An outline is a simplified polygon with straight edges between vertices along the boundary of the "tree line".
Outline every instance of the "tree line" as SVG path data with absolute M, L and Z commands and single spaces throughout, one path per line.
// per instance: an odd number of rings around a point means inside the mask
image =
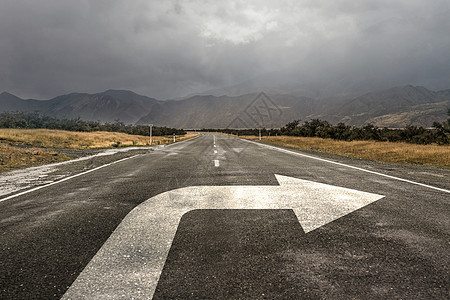
M 300 120 L 295 120 L 288 123 L 280 129 L 224 129 L 204 129 L 201 131 L 217 131 L 230 134 L 239 135 L 252 135 L 257 136 L 261 130 L 261 135 L 266 136 L 286 135 L 290 136 L 327 138 L 344 141 L 363 140 L 385 141 L 394 142 L 404 142 L 418 144 L 433 144 L 446 145 L 450 144 L 450 118 L 446 121 L 441 123 L 437 122 L 433 122 L 433 128 L 426 128 L 415 126 L 408 126 L 402 129 L 380 128 L 371 124 L 366 125 L 361 127 L 351 126 L 341 123 L 334 125 L 326 121 L 315 119 L 300 124 Z M 450 108 L 447 113 L 450 117 Z
M 27 113 L 17 112 L 0 113 L 0 128 L 12 128 L 35 129 L 52 129 L 72 131 L 79 131 L 88 132 L 99 131 L 120 132 L 135 135 L 140 135 L 149 136 L 149 125 L 128 125 L 118 121 L 114 123 L 103 123 L 96 121 L 84 121 L 79 118 L 75 119 L 59 119 L 47 116 L 37 113 Z M 153 126 L 152 131 L 152 135 L 157 136 L 174 135 L 172 134 L 181 135 L 186 134 L 186 131 L 178 129 L 172 128 Z

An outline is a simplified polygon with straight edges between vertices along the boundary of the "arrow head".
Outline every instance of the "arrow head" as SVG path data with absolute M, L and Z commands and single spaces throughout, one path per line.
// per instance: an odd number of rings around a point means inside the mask
M 279 175 L 275 174 L 284 195 L 290 195 L 291 200 L 289 201 L 288 197 L 283 197 L 286 206 L 293 209 L 303 229 L 307 233 L 344 216 L 384 197 L 385 196 L 381 195 L 340 187 Z

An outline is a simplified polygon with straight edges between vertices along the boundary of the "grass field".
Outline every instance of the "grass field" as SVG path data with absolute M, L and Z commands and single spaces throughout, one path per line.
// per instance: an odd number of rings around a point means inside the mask
M 113 132 L 77 132 L 57 130 L 41 129 L 0 129 L 0 141 L 19 143 L 26 143 L 31 144 L 36 147 L 55 148 L 85 149 L 90 148 L 104 148 L 122 146 L 143 146 L 149 144 L 149 137 L 145 136 L 131 135 L 123 133 Z M 172 143 L 173 136 L 153 136 L 153 145 Z M 185 136 L 176 136 L 176 141 L 184 140 L 193 136 L 187 133 Z
M 273 145 L 333 154 L 355 158 L 372 160 L 393 163 L 404 163 L 426 165 L 444 167 L 450 168 L 450 146 L 428 145 L 420 145 L 404 143 L 379 142 L 371 141 L 354 141 L 348 142 L 329 139 L 301 137 L 281 136 L 276 137 L 262 137 L 262 142 Z M 243 136 L 244 139 L 257 140 L 259 137 L 251 136 Z
M 144 146 L 149 145 L 149 136 L 140 136 L 114 132 L 75 132 L 58 130 L 38 129 L 0 129 L 0 171 L 29 166 L 68 160 L 70 158 L 58 152 L 57 149 L 79 149 L 102 148 L 120 147 L 129 146 Z M 173 143 L 173 136 L 153 136 L 153 145 Z M 193 134 L 187 134 L 183 136 L 176 136 L 176 141 L 184 140 L 196 136 Z
M 9 145 L 9 144 L 0 142 L 0 171 L 14 169 L 22 167 L 38 165 L 51 163 L 64 161 L 70 159 L 70 158 L 62 154 L 55 151 L 50 151 L 40 148 L 33 147 L 27 148 L 22 148 Z

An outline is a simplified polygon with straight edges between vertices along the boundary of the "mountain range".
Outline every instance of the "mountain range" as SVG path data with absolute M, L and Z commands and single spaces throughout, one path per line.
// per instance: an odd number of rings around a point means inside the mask
M 85 120 L 105 122 L 122 122 L 128 124 L 150 124 L 180 128 L 251 128 L 260 127 L 271 128 L 280 127 L 295 119 L 306 120 L 317 118 L 335 123 L 344 122 L 349 125 L 359 126 L 370 123 L 380 127 L 400 128 L 410 125 L 429 127 L 435 121 L 441 122 L 447 119 L 447 110 L 450 106 L 450 90 L 432 91 L 424 87 L 407 85 L 368 93 L 342 93 L 335 96 L 319 97 L 313 93 L 303 93 L 299 91 L 286 93 L 281 90 L 256 93 L 252 92 L 238 95 L 229 91 L 231 95 L 195 95 L 179 100 L 167 100 L 163 101 L 137 94 L 131 91 L 121 90 L 108 90 L 97 94 L 75 93 L 59 96 L 49 100 L 22 99 L 7 92 L 0 93 L 0 112 L 37 112 L 53 117 L 69 119 L 79 118 Z

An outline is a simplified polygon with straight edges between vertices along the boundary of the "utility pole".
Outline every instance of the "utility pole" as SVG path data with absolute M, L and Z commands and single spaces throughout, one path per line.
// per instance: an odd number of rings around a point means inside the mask
M 173 142 L 175 143 L 176 140 L 175 133 L 173 133 Z
M 261 128 L 259 128 L 259 140 L 261 140 Z
M 150 147 L 152 144 L 152 130 L 153 124 L 149 124 L 149 137 Z

